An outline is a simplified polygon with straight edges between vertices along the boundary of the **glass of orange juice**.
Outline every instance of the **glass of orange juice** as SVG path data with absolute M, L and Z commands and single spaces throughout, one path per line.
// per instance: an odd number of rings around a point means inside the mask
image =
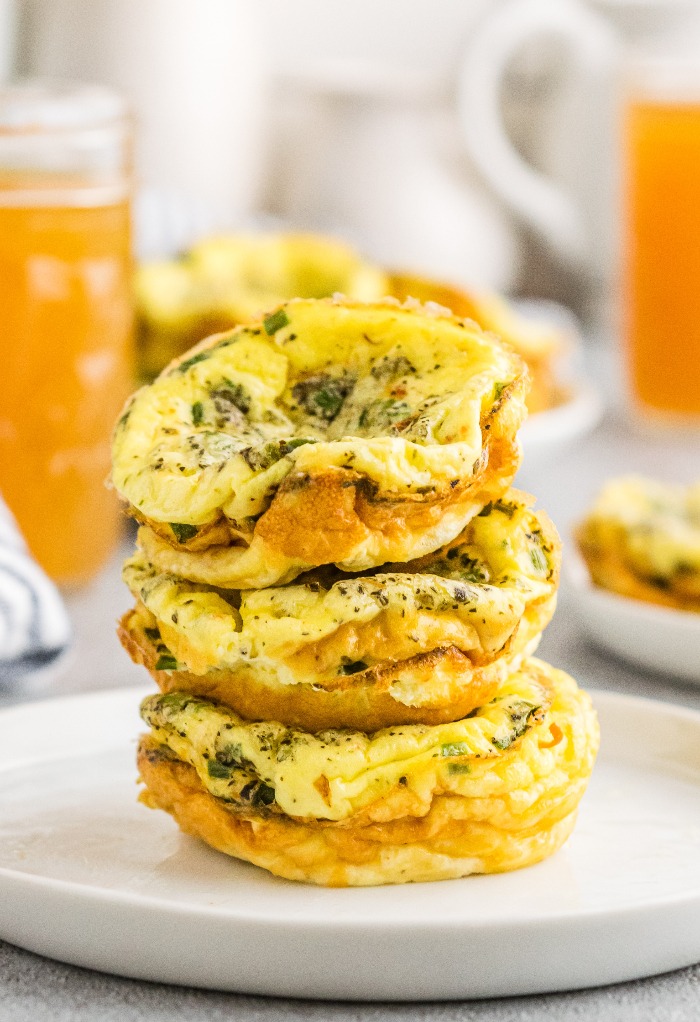
M 131 174 L 130 124 L 122 98 L 100 87 L 24 83 L 0 89 L 0 334 L 2 341 L 0 400 L 0 492 L 16 517 L 33 554 L 53 578 L 63 584 L 79 584 L 90 578 L 109 557 L 119 537 L 120 516 L 115 497 L 104 484 L 109 470 L 110 433 L 121 406 L 133 384 L 130 208 Z
M 700 148 L 700 51 L 696 59 L 661 57 L 638 61 L 630 74 L 624 109 L 623 142 L 624 227 L 623 322 L 633 401 L 643 410 L 671 417 L 700 418 Z

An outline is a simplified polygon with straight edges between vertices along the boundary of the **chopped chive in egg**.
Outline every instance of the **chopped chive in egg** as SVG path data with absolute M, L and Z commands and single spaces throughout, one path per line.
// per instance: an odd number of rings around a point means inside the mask
M 512 733 L 507 734 L 507 735 L 499 737 L 494 737 L 492 740 L 492 744 L 501 751 L 508 749 L 515 739 L 516 736 Z
M 171 523 L 169 524 L 179 543 L 184 543 L 196 536 L 198 532 L 198 527 L 194 525 L 183 523 Z
M 197 401 L 192 406 L 192 420 L 194 425 L 197 426 L 201 425 L 204 417 L 204 409 L 202 401 Z
M 289 324 L 289 320 L 284 309 L 279 309 L 264 319 L 263 326 L 265 331 L 268 336 L 272 336 L 280 329 Z
M 161 654 L 158 659 L 155 666 L 155 670 L 176 670 L 179 665 L 177 660 L 173 655 L 168 653 L 169 654 Z
M 272 804 L 275 800 L 275 789 L 265 783 L 261 782 L 254 793 L 252 800 L 252 805 L 263 805 L 267 806 Z
M 542 549 L 538 546 L 533 546 L 530 550 L 530 557 L 534 567 L 538 571 L 544 573 L 549 569 Z
M 210 358 L 210 351 L 202 351 L 192 356 L 181 363 L 177 366 L 177 370 L 182 374 L 198 363 Z
M 452 757 L 468 755 L 470 751 L 466 742 L 456 742 L 454 743 L 446 743 L 441 745 L 441 755 L 444 757 Z
M 323 413 L 323 417 L 329 418 L 334 418 L 337 414 L 343 402 L 343 398 L 341 394 L 335 391 L 328 389 L 321 389 L 314 395 L 314 400 Z
M 493 508 L 503 514 L 510 519 L 512 518 L 516 510 L 516 505 L 502 500 L 498 500 L 493 503 Z

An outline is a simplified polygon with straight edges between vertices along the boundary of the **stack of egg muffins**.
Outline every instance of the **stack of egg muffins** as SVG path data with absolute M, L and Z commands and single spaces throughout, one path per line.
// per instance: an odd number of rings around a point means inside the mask
M 531 656 L 555 608 L 561 547 L 554 527 L 527 495 L 509 488 L 521 458 L 517 433 L 525 414 L 527 371 L 520 357 L 499 339 L 440 307 L 390 299 L 368 305 L 338 297 L 289 301 L 259 320 L 207 339 L 174 362 L 130 399 L 115 430 L 113 482 L 140 525 L 137 551 L 125 564 L 124 577 L 137 603 L 121 620 L 120 638 L 133 660 L 146 666 L 160 689 L 141 704 L 148 731 L 139 744 L 138 763 L 144 804 L 169 811 L 182 829 L 226 853 L 290 879 L 334 886 L 423 881 L 514 869 L 540 860 L 559 848 L 569 834 L 598 749 L 597 723 L 588 698 L 568 676 Z

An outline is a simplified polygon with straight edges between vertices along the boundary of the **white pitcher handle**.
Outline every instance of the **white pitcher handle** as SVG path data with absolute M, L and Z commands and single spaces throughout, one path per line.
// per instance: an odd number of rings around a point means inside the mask
M 573 60 L 587 75 L 597 79 L 609 69 L 618 49 L 617 37 L 612 28 L 601 18 L 588 11 L 575 0 L 508 0 L 479 26 L 471 37 L 460 70 L 458 84 L 458 109 L 468 152 L 474 164 L 500 198 L 539 232 L 558 254 L 571 264 L 580 265 L 585 257 L 586 243 L 581 217 L 571 197 L 560 185 L 525 161 L 516 150 L 505 129 L 500 111 L 501 84 L 509 63 L 520 48 L 537 37 L 556 36 L 571 50 Z

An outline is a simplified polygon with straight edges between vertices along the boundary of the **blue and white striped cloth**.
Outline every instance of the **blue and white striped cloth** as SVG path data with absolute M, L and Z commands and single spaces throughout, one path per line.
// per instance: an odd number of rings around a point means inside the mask
M 47 666 L 67 649 L 71 636 L 71 629 L 66 609 L 57 589 L 31 557 L 10 512 L 0 498 L 0 687 L 25 675 Z

